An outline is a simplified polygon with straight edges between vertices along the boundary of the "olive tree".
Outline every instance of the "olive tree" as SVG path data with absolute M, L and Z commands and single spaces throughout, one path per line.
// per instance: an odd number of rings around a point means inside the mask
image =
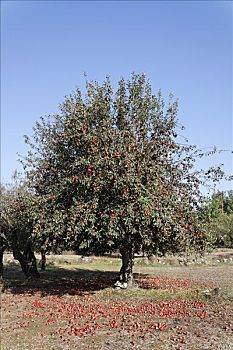
M 3 277 L 3 254 L 6 249 L 11 250 L 13 253 L 14 258 L 18 260 L 24 273 L 28 277 L 40 277 L 37 268 L 36 259 L 33 250 L 32 234 L 33 226 L 32 205 L 31 207 L 32 195 L 22 181 L 6 186 L 1 185 L 0 201 L 1 209 L 0 232 L 0 276 Z

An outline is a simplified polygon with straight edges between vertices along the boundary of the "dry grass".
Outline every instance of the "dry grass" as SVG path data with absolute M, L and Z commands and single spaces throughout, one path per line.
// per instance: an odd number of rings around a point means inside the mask
M 111 287 L 116 278 L 116 273 L 119 267 L 119 263 L 108 259 L 85 263 L 78 261 L 73 261 L 69 263 L 60 262 L 50 266 L 46 272 L 42 272 L 40 280 L 26 280 L 18 266 L 7 266 L 5 272 L 5 286 L 1 296 L 1 350 L 46 350 L 50 349 L 59 350 L 89 349 L 98 350 L 132 349 L 155 350 L 163 349 L 202 350 L 214 349 L 219 350 L 233 350 L 233 299 L 232 295 L 233 285 L 233 268 L 231 264 L 215 266 L 204 265 L 196 266 L 160 266 L 136 265 L 135 274 L 137 286 L 129 290 L 115 290 Z M 221 287 L 220 293 L 207 295 L 202 290 L 211 289 Z

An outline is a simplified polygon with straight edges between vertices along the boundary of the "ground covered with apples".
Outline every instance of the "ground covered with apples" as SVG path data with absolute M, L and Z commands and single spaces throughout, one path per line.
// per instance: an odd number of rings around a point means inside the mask
M 26 280 L 18 266 L 7 265 L 5 271 L 5 281 L 1 295 L 1 350 L 44 350 L 77 349 L 84 350 L 91 349 L 102 350 L 129 349 L 158 350 L 162 349 L 203 350 L 207 349 L 224 350 L 233 350 L 233 263 L 215 265 L 187 266 L 135 266 L 135 283 L 132 289 L 124 290 L 116 290 L 111 288 L 116 280 L 119 263 L 106 259 L 100 262 L 63 264 L 55 263 L 49 265 L 47 271 L 42 272 L 40 280 Z

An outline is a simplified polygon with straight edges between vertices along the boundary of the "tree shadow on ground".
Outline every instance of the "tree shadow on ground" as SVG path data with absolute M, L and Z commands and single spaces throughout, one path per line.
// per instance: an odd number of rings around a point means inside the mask
M 26 279 L 19 266 L 9 266 L 5 268 L 3 293 L 9 292 L 15 294 L 35 294 L 39 293 L 41 296 L 52 295 L 56 295 L 61 296 L 65 294 L 72 295 L 89 295 L 101 290 L 108 288 L 113 287 L 118 275 L 118 272 L 76 268 L 71 270 L 61 267 L 49 267 L 47 271 L 40 272 L 41 276 L 39 279 Z

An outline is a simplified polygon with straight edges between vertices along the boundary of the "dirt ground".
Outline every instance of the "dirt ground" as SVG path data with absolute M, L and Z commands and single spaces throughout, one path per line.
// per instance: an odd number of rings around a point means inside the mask
M 192 281 L 202 282 L 213 288 L 218 287 L 224 291 L 229 293 L 232 292 L 233 297 L 233 264 L 229 265 L 225 264 L 226 265 L 214 266 L 199 266 L 187 267 L 183 266 L 179 267 L 173 267 L 159 268 L 143 269 L 143 272 L 147 271 L 146 272 L 158 275 L 166 276 L 170 277 L 175 276 L 180 278 L 189 279 L 194 280 Z
M 41 280 L 26 280 L 19 268 L 8 261 L 5 271 L 5 282 L 1 296 L 1 350 L 72 350 L 76 349 L 111 350 L 120 349 L 167 350 L 171 349 L 190 350 L 233 350 L 233 264 L 229 262 L 220 262 L 216 264 L 197 264 L 182 266 L 135 264 L 135 287 L 127 290 L 116 290 L 112 288 L 119 268 L 119 262 L 109 258 L 102 261 L 69 262 L 67 257 L 66 262 L 50 264 L 47 271 L 41 273 Z

